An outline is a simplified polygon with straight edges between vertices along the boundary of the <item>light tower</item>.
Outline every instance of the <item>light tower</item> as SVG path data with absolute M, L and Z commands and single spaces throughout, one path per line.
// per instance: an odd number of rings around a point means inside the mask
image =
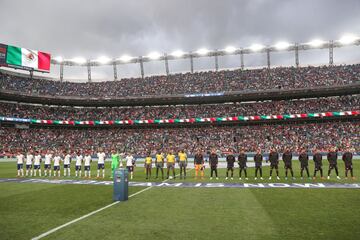
M 101 65 L 112 65 L 114 74 L 114 80 L 118 80 L 118 74 L 117 65 L 120 65 L 132 63 L 139 63 L 141 77 L 144 78 L 145 74 L 144 66 L 145 62 L 156 61 L 164 61 L 166 75 L 170 75 L 169 60 L 185 59 L 189 59 L 190 67 L 190 72 L 194 74 L 194 59 L 204 57 L 214 57 L 214 67 L 215 71 L 219 71 L 219 56 L 234 55 L 240 55 L 240 68 L 244 69 L 245 54 L 264 53 L 266 54 L 266 62 L 267 68 L 271 68 L 271 52 L 275 52 L 294 51 L 295 66 L 300 68 L 299 52 L 314 49 L 328 49 L 329 55 L 329 65 L 334 65 L 334 48 L 339 48 L 347 46 L 356 46 L 360 45 L 360 38 L 352 34 L 348 34 L 337 40 L 324 41 L 319 39 L 316 39 L 306 43 L 296 43 L 292 44 L 284 41 L 279 42 L 274 45 L 265 46 L 259 43 L 255 43 L 246 48 L 239 48 L 231 46 L 218 50 L 209 50 L 206 48 L 201 48 L 196 51 L 184 52 L 180 50 L 176 50 L 170 54 L 165 53 L 161 54 L 157 52 L 152 52 L 146 56 L 133 57 L 126 55 L 116 59 L 112 59 L 105 57 L 101 57 L 95 60 L 88 60 L 79 57 L 67 60 L 60 57 L 53 58 L 51 63 L 60 66 L 60 81 L 62 81 L 64 77 L 64 68 L 67 66 L 86 66 L 88 74 L 88 81 L 91 82 L 91 67 L 95 67 Z

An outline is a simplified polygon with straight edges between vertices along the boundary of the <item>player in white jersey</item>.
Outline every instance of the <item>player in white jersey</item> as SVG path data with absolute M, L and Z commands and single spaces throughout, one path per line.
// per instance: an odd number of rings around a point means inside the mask
M 60 166 L 61 156 L 60 152 L 57 152 L 57 153 L 54 158 L 54 176 L 55 178 L 57 174 L 59 178 L 60 176 Z
M 34 176 L 36 176 L 37 169 L 39 171 L 39 175 L 41 178 L 41 165 L 42 157 L 39 151 L 36 151 L 36 153 L 34 159 Z
M 81 169 L 83 160 L 83 156 L 80 151 L 79 151 L 76 157 L 75 170 L 76 177 L 79 177 L 77 176 L 81 177 Z
M 67 176 L 71 177 L 70 176 L 70 169 L 71 161 L 71 157 L 70 150 L 66 155 L 66 152 L 64 152 L 65 157 L 64 158 L 64 177 Z
M 16 157 L 17 161 L 17 177 L 20 177 L 20 174 L 23 178 L 24 177 L 24 173 L 23 166 L 25 158 L 25 156 L 19 151 Z
M 51 151 L 47 151 L 47 154 L 45 154 L 44 170 L 45 177 L 46 176 L 48 175 L 49 172 L 49 176 L 53 175 L 51 173 L 51 163 L 53 156 L 52 152 Z
M 102 177 L 105 178 L 105 160 L 106 156 L 105 152 L 101 149 L 100 150 L 97 154 L 98 159 L 97 176 L 98 179 L 100 175 L 100 169 L 102 169 Z
M 86 177 L 90 178 L 91 176 L 91 172 L 90 167 L 92 159 L 91 156 L 91 152 L 89 151 L 86 155 L 84 159 L 84 172 L 85 176 L 83 177 L 87 178 Z
M 130 173 L 130 178 L 133 179 L 133 175 L 135 163 L 135 159 L 131 154 L 130 152 L 129 155 L 127 155 L 125 159 L 126 161 L 126 166 L 128 170 Z
M 33 156 L 31 151 L 30 150 L 27 154 L 26 159 L 26 176 L 30 175 L 31 177 L 33 173 L 32 165 L 34 156 Z

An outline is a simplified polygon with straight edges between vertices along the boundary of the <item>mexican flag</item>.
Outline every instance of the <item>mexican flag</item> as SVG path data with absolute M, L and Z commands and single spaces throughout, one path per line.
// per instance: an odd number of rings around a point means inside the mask
M 6 62 L 7 64 L 19 66 L 32 68 L 35 70 L 45 71 L 49 72 L 50 70 L 50 62 L 51 56 L 50 54 L 34 50 L 33 50 L 11 46 L 7 45 L 7 51 Z

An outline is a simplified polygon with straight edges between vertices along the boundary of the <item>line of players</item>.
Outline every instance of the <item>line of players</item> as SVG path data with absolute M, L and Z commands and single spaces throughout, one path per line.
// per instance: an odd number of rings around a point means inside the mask
M 29 150 L 26 154 L 26 156 L 19 150 L 16 155 L 17 163 L 17 177 L 23 177 L 42 176 L 41 165 L 44 157 L 44 177 L 49 176 L 60 177 L 61 175 L 60 168 L 61 170 L 61 162 L 63 165 L 63 177 L 71 176 L 71 162 L 75 157 L 75 177 L 82 177 L 82 165 L 84 165 L 84 178 L 91 178 L 91 173 L 92 151 L 90 150 L 84 152 L 84 154 L 80 151 L 75 154 L 64 151 L 48 151 L 44 154 L 38 151 Z M 105 162 L 106 154 L 101 148 L 96 154 L 98 158 L 97 171 L 97 178 L 101 177 L 105 179 Z M 112 173 L 109 177 L 113 177 L 113 173 L 116 168 L 123 165 L 123 158 L 124 154 L 120 154 L 115 150 L 113 148 L 111 155 L 111 165 Z M 135 159 L 130 152 L 125 158 L 125 163 L 127 168 L 130 173 L 130 178 L 133 179 L 135 163 Z M 169 171 L 172 170 L 175 179 L 175 167 L 176 157 L 171 151 L 167 156 L 167 174 L 169 179 Z M 164 157 L 162 153 L 158 153 L 155 163 L 157 167 L 157 176 L 161 168 L 162 178 L 164 178 L 164 172 L 163 168 L 164 164 Z M 186 175 L 187 157 L 183 150 L 178 154 L 180 161 L 179 165 Z M 147 177 L 151 174 L 151 169 L 152 159 L 149 154 L 145 159 L 145 166 Z M 25 164 L 25 175 L 24 172 L 24 162 Z
M 63 165 L 63 171 L 64 177 L 71 176 L 71 165 L 72 159 L 75 159 L 75 177 L 82 177 L 82 165 L 84 165 L 84 177 L 91 178 L 91 171 L 90 171 L 92 159 L 92 151 L 90 150 L 86 151 L 83 153 L 80 151 L 75 154 L 71 154 L 70 152 L 54 151 L 48 151 L 43 155 L 38 151 L 29 150 L 25 156 L 19 150 L 16 155 L 17 163 L 17 177 L 32 176 L 42 176 L 41 165 L 44 157 L 44 176 L 52 176 L 52 170 L 54 178 L 55 176 L 61 177 L 60 167 L 61 169 L 61 162 Z M 105 178 L 105 161 L 106 155 L 104 151 L 100 149 L 100 150 L 97 154 L 98 160 L 98 164 L 97 177 L 100 178 L 100 170 L 102 170 L 102 177 Z M 117 158 L 120 159 L 120 157 L 117 153 Z M 25 164 L 25 175 L 24 172 L 24 162 Z M 53 168 L 50 166 L 53 165 Z
M 279 180 L 279 161 L 280 159 L 279 154 L 275 148 L 270 151 L 269 156 L 266 162 L 270 161 L 270 175 L 269 180 L 271 180 L 273 172 L 275 169 L 277 179 Z M 338 159 L 338 154 L 334 148 L 328 152 L 327 157 L 329 164 L 328 174 L 327 178 L 330 179 L 331 171 L 335 170 L 337 179 L 340 179 L 337 163 Z M 214 176 L 218 180 L 218 167 L 219 157 L 215 149 L 210 153 L 208 158 L 210 170 L 210 181 Z M 198 178 L 199 172 L 202 179 L 204 176 L 205 164 L 204 157 L 201 151 L 199 151 L 194 155 L 195 178 Z M 300 162 L 300 173 L 302 180 L 305 171 L 309 179 L 311 179 L 309 169 L 309 154 L 303 149 L 300 153 L 298 158 Z M 291 151 L 287 149 L 282 155 L 282 159 L 284 163 L 285 173 L 285 179 L 288 179 L 288 173 L 290 172 L 292 178 L 295 179 L 292 165 L 293 155 Z M 239 172 L 239 179 L 242 180 L 242 174 L 243 172 L 246 180 L 248 180 L 247 171 L 247 165 L 248 157 L 244 150 L 241 150 L 238 156 Z M 349 171 L 352 178 L 354 179 L 352 161 L 353 157 L 350 148 L 341 155 L 345 165 L 345 176 L 347 179 Z M 324 179 L 322 164 L 323 157 L 321 153 L 315 150 L 313 157 L 315 167 L 312 179 L 316 179 L 317 172 L 320 172 L 320 177 Z M 259 175 L 261 180 L 263 180 L 262 169 L 263 156 L 260 149 L 259 149 L 254 157 L 255 167 L 255 180 L 257 180 Z M 234 171 L 234 167 L 236 160 L 234 153 L 230 152 L 226 157 L 227 166 L 226 179 L 229 179 L 229 172 L 230 174 L 230 178 L 233 179 Z M 181 179 L 184 173 L 184 178 L 186 178 L 187 157 L 185 151 L 180 151 L 178 155 L 178 165 L 180 169 L 180 177 Z M 160 151 L 155 155 L 156 178 L 158 178 L 159 169 L 162 174 L 162 178 L 164 178 L 164 174 L 163 170 L 164 164 L 164 156 Z M 169 178 L 169 171 L 172 170 L 173 178 L 175 178 L 175 155 L 171 152 L 166 156 L 167 164 L 167 178 Z M 145 163 L 146 179 L 150 178 L 153 160 L 149 152 L 145 159 Z
M 81 177 L 82 173 L 82 165 L 84 162 L 84 177 L 91 178 L 91 173 L 90 169 L 92 160 L 91 154 L 92 150 L 87 150 L 84 155 L 80 152 L 74 155 L 69 152 L 60 152 L 48 151 L 44 156 L 44 176 L 51 176 L 51 164 L 53 161 L 53 166 L 54 176 L 60 177 L 60 163 L 63 162 L 64 176 L 70 176 L 70 166 L 72 158 L 76 158 L 75 167 L 75 177 Z M 168 179 L 171 170 L 174 179 L 175 177 L 175 163 L 178 163 L 180 170 L 180 178 L 186 178 L 186 170 L 188 162 L 187 155 L 183 149 L 175 156 L 174 152 L 170 151 L 165 157 L 163 153 L 159 152 L 155 155 L 156 178 L 159 178 L 159 172 L 161 172 L 162 179 L 164 179 L 164 167 L 166 159 L 167 175 Z M 17 160 L 17 176 L 24 176 L 23 164 L 26 163 L 26 172 L 25 176 L 36 176 L 37 171 L 41 177 L 41 164 L 43 156 L 38 152 L 29 151 L 26 156 L 26 162 L 24 155 L 19 151 L 16 156 Z M 195 178 L 204 177 L 205 163 L 204 156 L 200 150 L 194 155 Z M 277 179 L 279 179 L 279 154 L 275 148 L 270 151 L 268 159 L 266 161 L 270 162 L 270 179 L 272 178 L 273 170 L 275 170 Z M 327 159 L 329 163 L 328 176 L 329 180 L 331 172 L 334 168 L 337 179 L 340 179 L 337 165 L 338 155 L 334 147 L 327 153 Z M 208 156 L 210 171 L 210 180 L 215 176 L 218 180 L 218 155 L 214 149 Z M 288 176 L 289 171 L 294 180 L 294 173 L 292 167 L 293 154 L 288 149 L 282 155 L 285 171 L 285 180 Z M 239 173 L 239 179 L 242 180 L 242 173 L 244 173 L 245 179 L 248 180 L 247 171 L 247 165 L 248 157 L 242 149 L 238 155 Z M 300 168 L 301 179 L 305 170 L 309 179 L 310 175 L 308 166 L 309 160 L 309 155 L 304 149 L 299 153 Z M 345 176 L 348 177 L 348 171 L 354 179 L 352 161 L 353 155 L 349 149 L 343 153 L 342 158 L 345 164 Z M 259 174 L 261 180 L 263 179 L 262 170 L 262 163 L 264 158 L 259 148 L 254 157 L 255 167 L 255 180 L 257 180 Z M 100 175 L 102 169 L 102 178 L 105 178 L 105 162 L 106 154 L 101 148 L 97 154 L 98 159 L 97 174 L 98 179 Z M 318 171 L 322 179 L 323 175 L 322 163 L 323 157 L 319 152 L 315 151 L 313 157 L 315 165 L 313 179 L 315 179 Z M 228 179 L 230 174 L 231 179 L 233 179 L 234 171 L 234 165 L 236 161 L 235 155 L 231 151 L 226 157 L 227 166 L 226 179 Z M 112 150 L 111 157 L 112 161 L 111 166 L 113 172 L 119 165 L 122 166 L 122 158 L 123 154 L 119 154 L 114 150 Z M 153 159 L 150 153 L 145 157 L 144 168 L 145 166 L 146 179 L 151 178 Z M 132 180 L 135 164 L 135 159 L 130 153 L 125 157 L 126 165 L 129 171 Z
M 327 159 L 329 163 L 329 167 L 327 177 L 327 179 L 330 179 L 331 171 L 335 169 L 336 178 L 340 180 L 337 163 L 338 159 L 338 154 L 335 148 L 331 148 L 327 155 Z M 270 152 L 266 162 L 270 161 L 270 175 L 269 180 L 272 179 L 273 170 L 275 170 L 277 179 L 280 180 L 279 173 L 279 154 L 274 147 Z M 301 179 L 303 179 L 303 174 L 306 170 L 307 177 L 311 180 L 309 169 L 309 155 L 304 149 L 299 153 L 298 159 L 300 162 L 300 171 Z M 292 167 L 293 153 L 287 148 L 282 155 L 282 159 L 284 163 L 285 173 L 285 179 L 288 179 L 288 172 L 290 172 L 292 178 L 295 179 Z M 352 178 L 355 179 L 353 172 L 353 165 L 352 163 L 353 155 L 350 149 L 348 149 L 343 153 L 342 157 L 345 167 L 345 176 L 347 180 L 349 171 Z M 323 157 L 321 153 L 316 150 L 313 155 L 313 159 L 315 167 L 312 179 L 316 179 L 317 172 L 320 172 L 320 177 L 324 179 L 322 164 Z M 256 181 L 259 173 L 261 181 L 263 180 L 262 173 L 262 167 L 263 157 L 260 148 L 254 156 L 255 168 L 255 179 Z M 246 165 L 248 157 L 243 150 L 242 150 L 238 156 L 239 172 L 239 178 L 242 179 L 242 172 L 244 172 L 245 178 L 247 180 L 247 176 Z M 226 179 L 228 179 L 229 172 L 231 172 L 231 179 L 233 179 L 234 164 L 236 160 L 234 155 L 231 153 L 226 157 L 227 165 Z M 216 169 L 217 167 L 217 156 L 214 152 L 209 155 L 210 167 Z M 211 163 L 213 157 L 214 161 L 214 164 Z M 217 171 L 214 172 L 217 178 Z M 211 176 L 212 178 L 212 171 Z

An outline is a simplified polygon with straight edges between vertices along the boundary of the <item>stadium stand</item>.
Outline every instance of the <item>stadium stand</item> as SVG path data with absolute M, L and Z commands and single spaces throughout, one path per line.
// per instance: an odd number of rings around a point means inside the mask
M 359 82 L 360 78 L 360 64 L 355 65 L 328 66 L 314 67 L 284 67 L 247 70 L 231 70 L 200 72 L 195 73 L 175 74 L 167 76 L 152 76 L 143 78 L 138 78 L 122 79 L 118 81 L 111 81 L 86 83 L 64 82 L 39 79 L 32 79 L 12 76 L 4 73 L 0 73 L 1 84 L 0 89 L 11 90 L 29 94 L 44 94 L 56 96 L 104 97 L 154 96 L 163 95 L 205 93 L 241 91 L 258 91 L 272 89 L 285 89 L 312 88 L 322 86 L 338 86 L 351 84 Z
M 267 151 L 274 146 L 280 151 L 289 148 L 296 153 L 302 149 L 326 151 L 334 146 L 341 150 L 350 146 L 358 153 L 360 149 L 360 121 L 348 121 L 346 122 L 333 122 L 317 123 L 270 125 L 240 126 L 211 126 L 184 128 L 160 128 L 134 129 L 108 128 L 104 129 L 44 128 L 17 129 L 9 128 L 0 128 L 0 145 L 2 154 L 11 153 L 15 148 L 24 150 L 31 149 L 39 150 L 60 149 L 82 150 L 95 149 L 102 147 L 109 151 L 113 148 L 117 148 L 121 151 L 131 151 L 137 155 L 145 155 L 149 150 L 153 153 L 157 150 L 168 151 L 185 149 L 190 156 L 199 148 L 205 151 L 212 148 L 216 148 L 221 152 L 226 152 L 230 147 L 238 151 L 241 147 L 252 153 L 258 149 Z
M 1 116 L 7 117 L 66 120 L 104 120 L 151 119 L 176 118 L 192 118 L 199 117 L 204 118 L 225 116 L 230 117 L 242 115 L 242 116 L 290 114 L 312 113 L 319 112 L 348 111 L 360 109 L 360 95 L 352 95 L 348 96 L 333 97 L 313 99 L 304 99 L 285 101 L 268 101 L 262 102 L 240 103 L 215 104 L 195 105 L 161 106 L 133 107 L 118 107 L 86 108 L 59 106 L 43 106 L 35 105 L 0 102 L 0 108 Z
M 306 122 L 284 120 L 280 123 L 230 124 L 213 124 L 164 127 L 151 126 L 111 127 L 102 128 L 70 126 L 66 127 L 56 126 L 51 127 L 40 124 L 23 123 L 30 129 L 15 129 L 16 123 L 3 123 L 0 129 L 0 154 L 9 154 L 16 149 L 34 149 L 39 150 L 58 149 L 85 150 L 103 147 L 108 151 L 115 147 L 122 151 L 129 151 L 142 156 L 148 152 L 186 149 L 190 156 L 199 148 L 206 152 L 215 147 L 219 152 L 226 152 L 231 148 L 237 151 L 241 148 L 251 152 L 261 149 L 267 151 L 274 146 L 280 151 L 289 148 L 296 153 L 302 149 L 326 151 L 334 146 L 340 149 L 351 147 L 360 152 L 360 123 L 357 117 L 352 119 L 338 115 L 335 120 L 316 119 Z M 268 89 L 288 89 L 305 88 L 304 93 L 319 86 L 340 86 L 358 83 L 360 79 L 360 65 L 314 67 L 261 69 L 251 70 L 228 70 L 216 72 L 206 72 L 179 74 L 141 78 L 124 79 L 117 81 L 86 83 L 63 82 L 40 79 L 30 79 L 0 72 L 0 90 L 11 90 L 21 94 L 50 95 L 56 98 L 67 96 L 84 97 L 124 97 L 149 96 L 150 99 L 161 94 L 167 95 L 180 94 L 207 93 L 231 91 L 248 91 L 261 92 Z M 157 106 L 152 104 L 145 106 L 87 107 L 57 106 L 10 102 L 0 102 L 0 117 L 32 119 L 46 119 L 70 121 L 83 120 L 106 120 L 186 118 L 200 118 L 288 114 L 327 112 L 352 111 L 360 109 L 360 94 L 325 97 L 266 101 L 240 102 L 224 102 L 213 104 L 189 104 Z

